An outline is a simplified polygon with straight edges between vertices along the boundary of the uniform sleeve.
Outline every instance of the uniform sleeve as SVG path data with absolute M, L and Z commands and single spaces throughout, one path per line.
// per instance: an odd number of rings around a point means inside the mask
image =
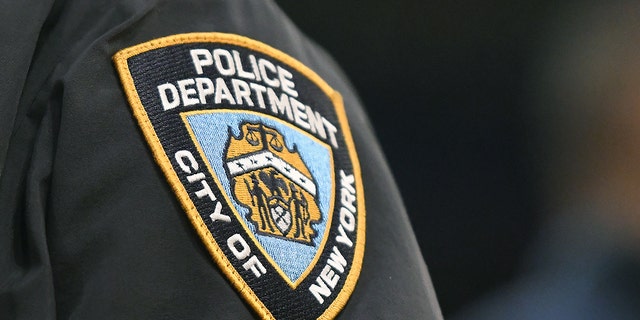
M 23 96 L 33 89 L 28 82 L 31 64 L 36 54 L 38 39 L 52 5 L 51 1 L 41 1 L 37 3 L 19 2 L 3 2 L 0 6 L 3 16 L 0 26 L 0 33 L 3 44 L 0 48 L 0 60 L 3 64 L 0 82 L 0 313 L 6 319 L 51 319 L 55 317 L 54 293 L 45 228 L 47 197 L 54 137 L 55 113 L 47 107 L 48 101 L 26 101 Z
M 37 42 L 37 53 L 31 62 L 26 91 L 19 102 L 27 107 L 15 117 L 26 124 L 14 127 L 1 182 L 2 260 L 0 313 L 13 315 L 19 319 L 37 318 L 86 319 L 255 319 L 278 313 L 278 318 L 306 318 L 305 313 L 287 314 L 287 303 L 273 305 L 249 299 L 246 290 L 265 291 L 269 297 L 278 297 L 278 291 L 270 292 L 266 275 L 254 281 L 237 279 L 263 274 L 241 238 L 232 232 L 207 244 L 206 232 L 216 233 L 215 224 L 225 219 L 216 208 L 217 201 L 230 208 L 235 190 L 226 195 L 206 187 L 196 165 L 198 153 L 180 149 L 179 130 L 185 130 L 185 122 L 164 134 L 155 126 L 172 126 L 150 113 L 137 113 L 148 98 L 144 85 L 183 72 L 181 67 L 166 68 L 150 59 L 157 53 L 165 65 L 181 50 L 199 49 L 179 43 L 173 47 L 162 43 L 163 37 L 194 33 L 232 34 L 235 42 L 227 42 L 210 55 L 229 53 L 229 59 L 256 61 L 254 85 L 244 91 L 241 81 L 230 81 L 227 103 L 238 110 L 240 103 L 261 92 L 259 78 L 278 73 L 283 94 L 294 97 L 286 69 L 313 70 L 312 82 L 339 92 L 359 163 L 366 219 L 366 239 L 360 273 L 351 292 L 335 312 L 326 313 L 341 319 L 442 319 L 429 276 L 397 188 L 364 110 L 348 80 L 328 55 L 301 34 L 276 5 L 269 1 L 95 1 L 67 1 L 55 4 Z M 338 249 L 329 247 L 313 262 L 320 266 L 304 276 L 312 279 L 298 290 L 319 306 L 336 295 L 330 288 L 345 265 L 340 262 Z M 289 204 L 292 222 L 270 211 L 271 217 L 283 218 L 284 224 L 274 225 L 284 240 L 310 244 L 290 230 L 303 230 L 296 223 L 309 223 L 309 215 L 296 221 L 294 215 L 307 205 L 319 188 L 304 182 L 280 184 L 279 198 Z M 245 129 L 265 118 L 260 130 L 273 129 L 287 139 L 306 139 L 287 130 L 299 121 L 274 112 L 261 117 L 257 99 L 254 107 L 246 116 Z M 288 179 L 303 178 L 322 169 L 305 169 L 304 161 L 291 160 L 295 170 L 286 165 L 288 157 L 272 166 Z M 135 46 L 125 67 L 132 76 L 132 86 L 127 86 L 111 58 L 118 52 Z M 194 77 L 193 90 L 201 90 L 202 95 L 180 96 L 181 101 L 208 102 L 206 94 L 215 90 L 203 79 Z M 168 113 L 179 95 L 173 96 L 169 84 L 162 93 L 155 85 L 148 92 L 164 95 L 164 110 Z M 185 62 L 199 61 L 201 67 L 220 67 L 202 51 L 194 51 Z M 198 212 L 201 201 L 211 201 L 213 214 L 195 218 L 189 212 Z M 352 175 L 336 170 L 336 184 L 348 190 Z M 244 184 L 258 187 L 258 181 L 274 181 L 256 171 L 253 182 L 248 172 Z M 188 90 L 190 79 L 169 82 L 178 92 Z M 336 190 L 336 203 L 350 208 L 350 199 Z M 245 219 L 246 240 L 258 224 Z M 335 231 L 339 242 L 339 227 L 350 228 L 335 215 Z M 289 102 L 305 110 L 302 94 Z M 327 125 L 325 145 L 331 146 L 331 126 Z M 212 257 L 212 248 L 219 248 L 226 257 Z M 231 141 L 231 131 L 221 130 L 220 136 Z M 263 161 L 257 156 L 246 156 L 243 161 Z M 191 139 L 199 139 L 198 132 L 191 127 Z M 232 272 L 233 259 L 243 260 Z M 158 49 L 145 48 L 143 43 L 153 43 Z M 268 90 L 264 89 L 264 99 L 273 99 Z M 132 108 L 132 102 L 142 101 L 139 109 Z M 303 146 L 290 152 L 305 153 Z M 346 157 L 341 148 L 335 156 Z M 195 181 L 200 189 L 189 189 Z M 222 85 L 212 77 L 215 88 Z M 159 139 L 155 148 L 149 140 Z M 233 172 L 247 172 L 240 166 Z M 147 128 L 139 119 L 148 119 Z M 137 77 L 136 73 L 154 76 Z

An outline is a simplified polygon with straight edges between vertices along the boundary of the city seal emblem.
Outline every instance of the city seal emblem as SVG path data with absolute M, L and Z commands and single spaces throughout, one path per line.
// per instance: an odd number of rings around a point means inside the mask
M 365 239 L 365 203 L 359 164 L 341 96 L 313 71 L 290 56 L 263 43 L 237 35 L 218 33 L 194 33 L 169 36 L 133 46 L 116 53 L 114 59 L 128 102 L 154 157 L 200 238 L 219 268 L 213 272 L 221 272 L 262 319 L 326 319 L 335 317 L 346 304 L 355 286 L 361 270 Z
M 241 129 L 241 135 L 237 138 L 231 135 L 226 153 L 226 165 L 228 173 L 232 178 L 232 189 L 234 197 L 239 203 L 250 209 L 247 215 L 257 233 L 313 245 L 312 239 L 317 235 L 311 225 L 320 222 L 322 217 L 317 201 L 317 185 L 309 170 L 300 156 L 295 144 L 293 150 L 285 148 L 284 137 L 276 130 L 261 124 L 243 123 Z

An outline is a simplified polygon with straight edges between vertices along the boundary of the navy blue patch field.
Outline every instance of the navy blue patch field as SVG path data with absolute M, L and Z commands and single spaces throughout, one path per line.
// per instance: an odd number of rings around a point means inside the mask
M 331 319 L 342 310 L 354 289 L 361 270 L 365 239 L 365 208 L 359 164 L 341 96 L 314 72 L 292 57 L 263 43 L 237 35 L 218 33 L 191 33 L 160 38 L 122 50 L 113 58 L 130 106 L 154 157 L 200 238 L 219 268 L 211 272 L 221 272 L 262 319 Z

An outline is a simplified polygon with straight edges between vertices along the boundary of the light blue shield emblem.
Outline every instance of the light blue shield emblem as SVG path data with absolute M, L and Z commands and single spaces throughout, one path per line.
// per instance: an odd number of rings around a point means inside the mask
M 256 244 L 263 252 L 283 278 L 294 288 L 303 280 L 319 258 L 328 234 L 335 193 L 335 178 L 331 148 L 313 136 L 275 117 L 249 111 L 221 110 L 203 110 L 183 113 L 182 117 L 211 173 L 228 200 L 233 206 L 234 212 Z M 247 146 L 230 150 L 231 142 L 240 140 Z

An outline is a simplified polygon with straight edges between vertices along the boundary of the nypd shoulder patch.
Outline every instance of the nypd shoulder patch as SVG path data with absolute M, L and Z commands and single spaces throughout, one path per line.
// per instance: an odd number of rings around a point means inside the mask
M 344 306 L 353 290 L 361 269 L 365 238 L 365 210 L 360 169 L 341 96 L 311 70 L 290 56 L 263 43 L 237 35 L 218 33 L 191 33 L 160 38 L 122 50 L 113 57 L 130 105 L 155 158 L 201 239 L 220 269 L 259 316 L 265 319 L 332 319 Z

